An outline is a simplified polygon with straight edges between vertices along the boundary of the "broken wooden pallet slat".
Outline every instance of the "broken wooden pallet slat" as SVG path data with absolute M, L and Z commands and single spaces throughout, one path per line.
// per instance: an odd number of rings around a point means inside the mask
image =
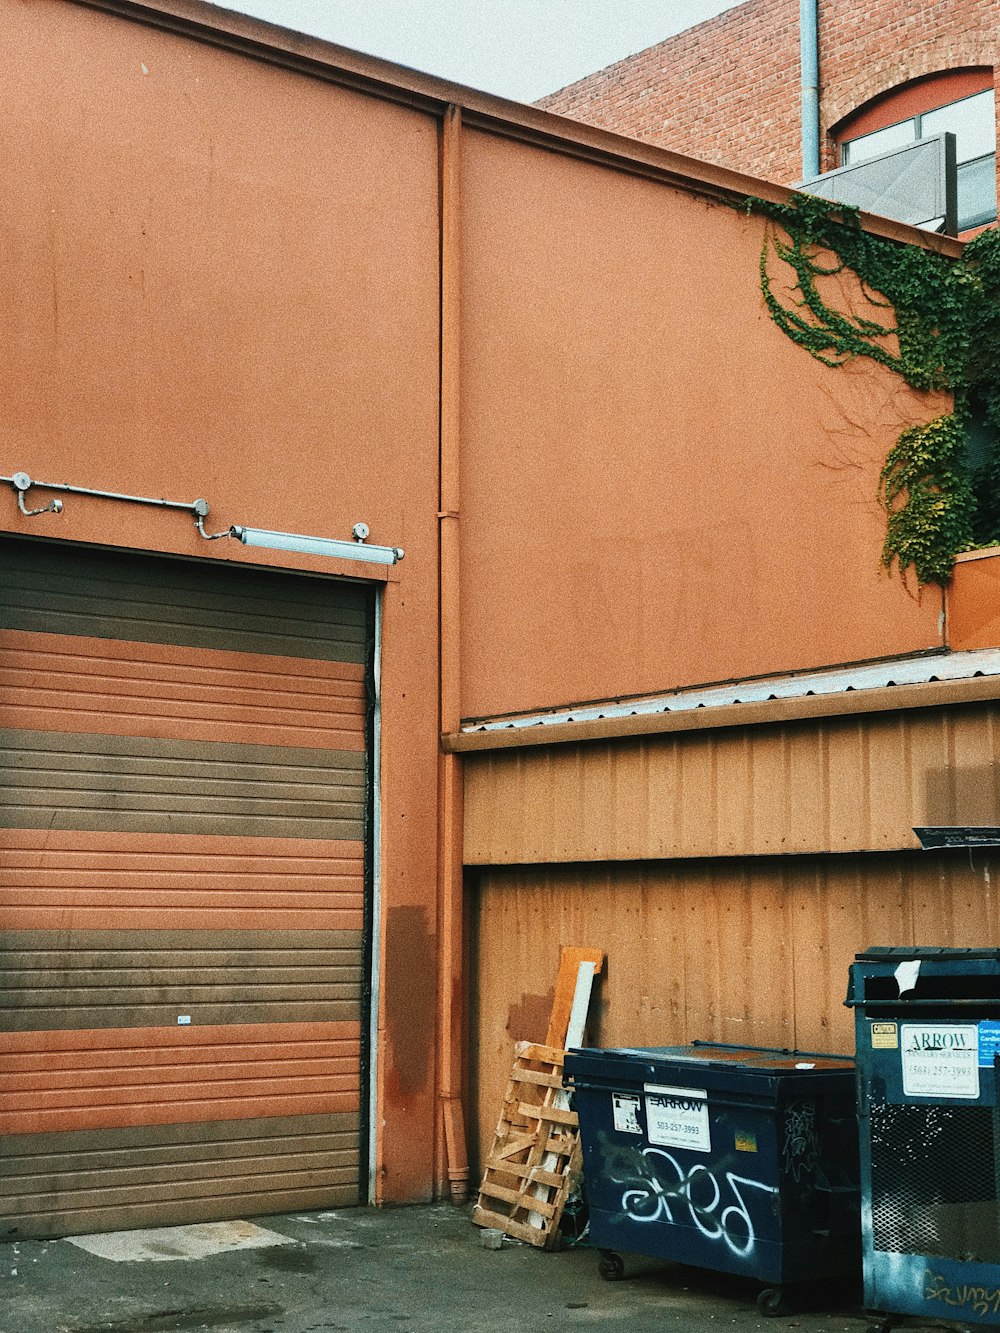
M 542 1122 L 557 1124 L 565 1126 L 575 1126 L 579 1123 L 575 1112 L 554 1106 L 538 1105 L 538 1106 L 523 1102 L 518 1105 L 518 1112 L 527 1119 L 535 1119 Z
M 518 1133 L 500 1148 L 495 1147 L 487 1162 L 487 1166 L 495 1166 L 499 1169 L 508 1169 L 512 1160 L 531 1148 L 534 1136 Z
M 476 1225 L 499 1229 L 513 1238 L 521 1240 L 536 1247 L 543 1247 L 544 1231 L 537 1230 L 527 1223 L 517 1222 L 505 1215 L 491 1211 L 478 1205 L 474 1210 L 472 1220 Z
M 508 1203 L 516 1207 L 523 1202 L 523 1190 L 506 1188 L 493 1183 L 484 1181 L 480 1187 L 480 1197 L 486 1197 Z M 545 1218 L 551 1219 L 555 1211 L 555 1205 L 538 1199 L 533 1199 L 531 1206 L 531 1211 Z
M 525 1068 L 520 1071 L 519 1078 L 522 1083 L 554 1088 L 562 1088 L 562 1081 L 561 1074 L 557 1075 L 550 1074 L 542 1071 Z
M 555 993 L 546 1040 L 550 1048 L 560 1049 L 573 1042 L 567 1042 L 568 1027 L 577 988 L 580 964 L 586 962 L 593 963 L 595 973 L 600 972 L 604 961 L 604 951 L 597 949 L 569 947 L 562 947 Z
M 492 1158 L 485 1164 L 489 1170 L 505 1177 L 513 1177 L 558 1188 L 563 1182 L 562 1173 L 547 1171 L 541 1167 L 536 1168 L 525 1165 L 515 1164 L 507 1160 Z
M 543 1168 L 539 1168 L 531 1171 L 530 1176 L 531 1183 L 536 1184 L 547 1185 L 557 1189 L 561 1188 L 564 1182 L 564 1175 L 560 1172 L 547 1170 Z
M 525 1061 L 535 1060 L 561 1068 L 564 1062 L 565 1052 L 562 1048 L 529 1042 L 518 1042 L 515 1046 L 515 1054 Z

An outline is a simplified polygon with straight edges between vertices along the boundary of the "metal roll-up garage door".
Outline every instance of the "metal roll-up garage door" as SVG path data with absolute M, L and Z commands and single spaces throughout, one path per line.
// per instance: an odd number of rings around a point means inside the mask
M 0 544 L 0 1235 L 46 1236 L 358 1203 L 366 1153 L 363 1083 L 367 934 L 365 833 L 370 805 L 367 763 L 373 599 L 367 587 L 333 580 L 4 538 Z

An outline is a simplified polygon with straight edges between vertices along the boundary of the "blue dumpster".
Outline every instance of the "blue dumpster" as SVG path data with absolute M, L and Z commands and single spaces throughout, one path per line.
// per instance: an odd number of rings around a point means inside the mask
M 1000 1100 L 996 1059 L 1000 1046 L 1000 949 L 880 947 L 855 955 L 846 1002 L 855 1012 L 862 1193 L 862 1242 L 865 1304 L 889 1328 L 894 1314 L 973 1324 L 1000 1325 Z
M 764 1314 L 782 1313 L 786 1285 L 860 1273 L 859 1201 L 854 1066 L 847 1057 L 695 1042 L 687 1046 L 644 1049 L 579 1049 L 566 1055 L 565 1073 L 580 1120 L 585 1195 L 589 1210 L 591 1243 L 602 1251 L 600 1273 L 611 1280 L 625 1271 L 619 1250 L 750 1277 L 766 1285 L 757 1302 Z

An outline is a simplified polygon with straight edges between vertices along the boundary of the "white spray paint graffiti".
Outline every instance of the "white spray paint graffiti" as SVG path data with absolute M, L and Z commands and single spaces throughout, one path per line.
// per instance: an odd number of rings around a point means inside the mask
M 619 1174 L 609 1173 L 609 1178 L 623 1187 L 621 1206 L 630 1219 L 639 1223 L 650 1223 L 662 1220 L 677 1224 L 674 1208 L 686 1209 L 694 1226 L 707 1240 L 721 1242 L 736 1256 L 744 1258 L 753 1253 L 757 1238 L 748 1202 L 751 1189 L 773 1197 L 778 1188 L 726 1170 L 722 1175 L 722 1183 L 705 1164 L 699 1162 L 685 1170 L 671 1153 L 655 1147 L 646 1147 L 640 1151 L 630 1150 L 618 1157 Z
M 809 1101 L 789 1106 L 786 1113 L 783 1157 L 785 1172 L 797 1183 L 801 1182 L 803 1175 L 810 1176 L 814 1173 L 819 1157 L 819 1141 L 816 1126 L 816 1116 L 815 1105 Z

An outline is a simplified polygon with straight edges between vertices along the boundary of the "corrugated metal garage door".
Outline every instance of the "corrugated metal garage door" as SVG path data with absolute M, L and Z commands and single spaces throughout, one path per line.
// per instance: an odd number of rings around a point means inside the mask
M 0 1233 L 38 1237 L 358 1202 L 364 1132 L 361 1109 L 366 960 L 365 832 L 368 806 L 366 739 L 372 599 L 358 584 L 5 539 L 0 542 L 0 916 Z

